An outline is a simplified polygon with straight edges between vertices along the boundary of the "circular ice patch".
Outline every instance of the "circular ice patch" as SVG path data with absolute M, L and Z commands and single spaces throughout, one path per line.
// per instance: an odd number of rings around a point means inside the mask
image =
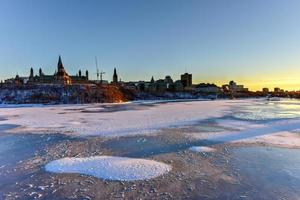
M 210 147 L 200 146 L 192 146 L 194 147 L 190 147 L 189 150 L 196 152 L 214 152 L 217 150 L 215 149 Z
M 133 181 L 138 180 L 142 180 L 154 178 L 159 176 L 170 171 L 172 168 L 171 166 L 163 163 L 151 160 L 130 158 L 124 157 L 102 156 L 93 156 L 95 157 L 80 158 L 70 157 L 64 158 L 50 162 L 45 167 L 46 171 L 58 173 L 77 173 L 94 176 L 99 178 L 113 180 Z

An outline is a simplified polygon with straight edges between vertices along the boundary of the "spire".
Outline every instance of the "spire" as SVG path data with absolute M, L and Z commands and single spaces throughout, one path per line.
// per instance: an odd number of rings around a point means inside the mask
M 154 83 L 154 79 L 152 75 L 151 82 L 152 83 Z
M 86 72 L 86 78 L 88 81 L 89 74 L 87 69 Z
M 33 68 L 31 66 L 30 73 L 30 78 L 33 78 L 34 74 L 33 75 L 34 71 L 33 73 Z
M 113 83 L 118 83 L 118 76 L 116 70 L 116 68 L 114 68 L 113 81 Z
M 64 69 L 64 67 L 62 63 L 61 57 L 59 54 L 59 58 L 57 66 L 58 70 L 60 69 Z

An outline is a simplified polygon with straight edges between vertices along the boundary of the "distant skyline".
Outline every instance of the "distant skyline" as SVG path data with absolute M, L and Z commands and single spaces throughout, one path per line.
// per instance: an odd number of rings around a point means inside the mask
M 32 66 L 37 74 L 40 66 L 46 74 L 53 74 L 57 64 L 58 55 L 61 55 L 66 70 L 71 74 L 75 74 L 80 70 L 89 70 L 91 78 L 96 79 L 95 55 L 97 57 L 100 70 L 106 71 L 104 78 L 111 81 L 114 67 L 116 67 L 120 78 L 125 81 L 134 80 L 150 80 L 153 75 L 156 80 L 170 74 L 173 79 L 179 79 L 181 74 L 186 70 L 193 75 L 193 83 L 207 82 L 221 85 L 233 80 L 253 90 L 260 90 L 264 87 L 274 88 L 279 87 L 289 90 L 300 90 L 300 0 L 205 0 L 111 0 L 103 1 L 89 0 L 85 1 L 77 0 L 0 0 L 0 70 L 0 81 L 17 75 L 29 75 L 29 70 Z

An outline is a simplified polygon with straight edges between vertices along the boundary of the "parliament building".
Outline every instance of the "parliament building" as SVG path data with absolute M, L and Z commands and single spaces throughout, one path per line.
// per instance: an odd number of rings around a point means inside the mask
M 67 73 L 64 67 L 60 55 L 59 57 L 57 67 L 57 68 L 54 74 L 52 75 L 48 75 L 44 74 L 41 68 L 39 69 L 39 73 L 38 75 L 34 75 L 34 72 L 32 67 L 30 70 L 30 74 L 27 83 L 36 83 L 61 84 L 67 85 L 77 83 L 88 83 L 89 78 L 88 77 L 88 71 L 87 69 L 84 76 L 81 71 L 82 70 L 79 70 L 77 75 L 71 76 Z

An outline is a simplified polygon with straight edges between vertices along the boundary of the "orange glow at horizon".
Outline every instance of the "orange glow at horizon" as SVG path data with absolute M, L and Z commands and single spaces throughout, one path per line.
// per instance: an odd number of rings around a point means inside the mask
M 298 79 L 294 74 L 293 76 L 289 77 L 285 77 L 276 79 L 276 78 L 271 79 L 270 77 L 264 79 L 264 78 L 260 77 L 256 77 L 245 79 L 247 78 L 240 79 L 236 78 L 228 79 L 214 79 L 218 81 L 215 81 L 207 79 L 205 80 L 201 80 L 195 79 L 193 82 L 197 84 L 203 82 L 214 83 L 220 86 L 227 84 L 232 80 L 236 82 L 239 85 L 244 85 L 244 87 L 249 89 L 251 91 L 261 91 L 263 87 L 264 88 L 268 88 L 271 91 L 273 91 L 275 87 L 280 87 L 278 88 L 290 91 L 300 91 L 300 75 Z

